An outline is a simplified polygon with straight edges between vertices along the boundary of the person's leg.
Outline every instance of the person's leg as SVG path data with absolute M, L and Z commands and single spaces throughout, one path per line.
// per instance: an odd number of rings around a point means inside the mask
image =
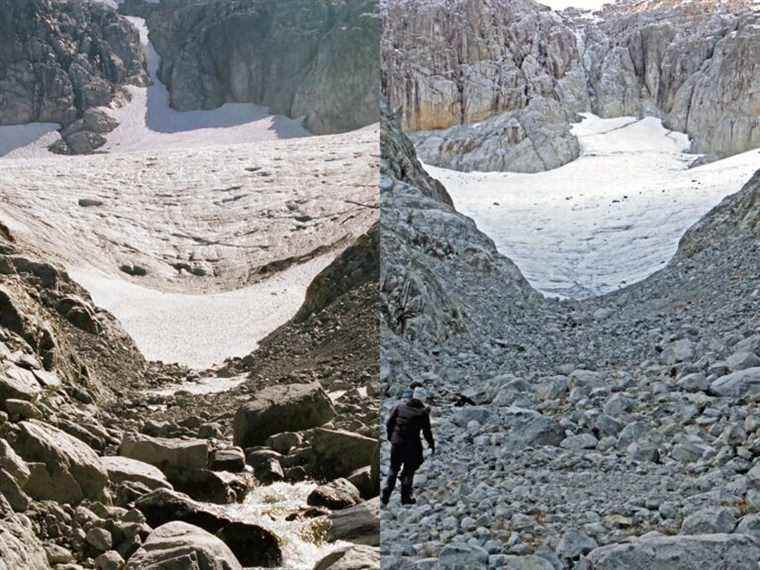
M 399 472 L 401 470 L 402 460 L 402 454 L 397 446 L 393 445 L 391 448 L 391 452 L 390 467 L 385 487 L 381 494 L 381 503 L 385 506 L 389 501 L 392 493 L 395 487 Z
M 418 467 L 411 463 L 406 462 L 400 476 L 401 482 L 401 500 L 402 504 L 415 504 L 416 500 L 413 495 L 413 485 L 415 472 Z

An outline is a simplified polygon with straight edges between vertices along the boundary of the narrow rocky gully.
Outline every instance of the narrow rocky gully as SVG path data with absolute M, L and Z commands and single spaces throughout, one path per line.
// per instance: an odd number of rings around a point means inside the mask
M 19 101 L 0 108 L 0 567 L 4 570 L 110 570 L 156 568 L 283 568 L 299 570 L 379 567 L 377 394 L 378 132 L 374 100 L 368 97 L 351 106 L 322 79 L 331 77 L 333 58 L 347 59 L 332 44 L 377 23 L 361 5 L 339 11 L 296 5 L 227 3 L 230 9 L 218 13 L 219 2 L 197 2 L 180 10 L 170 2 L 41 2 L 30 8 L 24 1 L 0 0 L 20 47 L 11 57 L 32 58 L 29 37 L 39 37 L 65 89 L 68 81 L 89 95 L 70 99 L 32 86 L 43 99 L 36 115 Z M 240 34 L 232 43 L 270 41 L 250 33 L 249 18 L 267 18 L 268 26 L 256 31 L 266 38 L 305 33 L 288 78 L 260 78 L 261 83 L 296 93 L 310 80 L 323 83 L 299 109 L 270 110 L 268 102 L 238 91 L 210 103 L 193 101 L 193 81 L 163 84 L 160 67 L 182 41 L 202 47 L 201 30 L 221 19 Z M 369 92 L 377 60 L 356 49 L 349 58 L 371 61 L 353 77 Z M 321 34 L 294 26 L 299 10 L 307 10 Z M 63 44 L 79 55 L 75 66 L 54 50 Z M 8 81 L 21 93 L 29 86 L 10 72 Z M 262 59 L 282 57 L 274 40 Z

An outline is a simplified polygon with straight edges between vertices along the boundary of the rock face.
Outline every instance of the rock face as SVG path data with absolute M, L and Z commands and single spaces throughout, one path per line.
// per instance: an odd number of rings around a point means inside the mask
M 578 112 L 592 112 L 603 117 L 652 115 L 661 117 L 667 127 L 690 134 L 693 151 L 720 158 L 760 146 L 759 100 L 751 78 L 758 76 L 760 41 L 757 13 L 750 10 L 750 2 L 648 3 L 623 2 L 606 8 L 593 20 L 572 9 L 559 14 L 531 1 L 465 0 L 419 3 L 391 0 L 385 4 L 385 26 L 383 38 L 384 85 L 393 109 L 401 112 L 403 129 L 412 132 L 425 162 L 462 170 L 498 170 L 533 172 L 554 168 L 578 157 L 579 148 L 568 128 Z
M 329 397 L 318 383 L 312 384 L 295 384 L 268 387 L 255 394 L 253 401 L 242 406 L 237 412 L 234 423 L 234 443 L 242 447 L 248 447 L 263 444 L 269 436 L 283 432 L 297 431 L 323 425 L 335 417 L 335 410 Z
M 4 0 L 0 5 L 0 36 L 2 40 L 0 57 L 0 125 L 46 122 L 58 123 L 65 127 L 64 141 L 57 150 L 64 152 L 90 151 L 98 145 L 96 138 L 103 132 L 104 122 L 96 120 L 95 108 L 109 105 L 124 96 L 123 85 L 144 84 L 147 80 L 144 57 L 137 30 L 124 18 L 100 2 L 66 2 L 62 0 Z
M 288 0 L 283 2 L 226 0 L 206 0 L 189 4 L 179 0 L 164 0 L 151 8 L 148 18 L 151 38 L 162 59 L 159 75 L 170 91 L 172 106 L 180 111 L 215 108 L 226 102 L 251 102 L 269 106 L 273 112 L 295 117 L 305 117 L 305 126 L 314 133 L 323 134 L 352 130 L 377 121 L 377 101 L 379 74 L 379 19 L 375 2 Z
M 44 548 L 41 542 L 34 532 L 31 521 L 23 515 L 14 515 L 7 517 L 0 515 L 0 567 L 9 570 L 47 570 L 51 568 Z M 0 494 L 0 501 L 4 500 Z
M 147 568 L 158 570 L 168 570 L 176 568 L 202 568 L 210 570 L 242 570 L 242 566 L 230 549 L 219 539 L 198 527 L 181 522 L 170 522 L 155 529 L 149 536 L 145 543 L 129 560 L 126 567 L 129 570 L 139 570 Z
M 77 503 L 84 499 L 103 500 L 105 489 L 109 481 L 107 471 L 101 466 L 98 456 L 88 445 L 56 428 L 39 421 L 33 420 L 19 423 L 20 430 L 13 445 L 16 450 L 27 462 L 35 462 L 30 465 L 31 474 L 24 489 L 35 499 L 49 499 L 62 502 Z

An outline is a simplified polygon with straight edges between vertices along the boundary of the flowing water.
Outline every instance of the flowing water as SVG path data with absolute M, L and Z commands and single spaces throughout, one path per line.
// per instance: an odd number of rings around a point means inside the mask
M 290 483 L 279 482 L 254 489 L 241 504 L 228 505 L 223 509 L 231 518 L 257 524 L 271 531 L 280 539 L 283 556 L 283 568 L 290 570 L 312 570 L 316 564 L 329 553 L 342 547 L 345 543 L 325 543 L 322 538 L 325 528 L 323 523 L 316 519 L 286 520 L 288 516 L 297 513 L 307 505 L 306 501 L 309 494 L 317 485 L 313 482 Z

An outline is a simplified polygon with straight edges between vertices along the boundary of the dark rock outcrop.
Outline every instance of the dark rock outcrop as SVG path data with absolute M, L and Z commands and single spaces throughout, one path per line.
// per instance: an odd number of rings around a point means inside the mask
M 531 0 L 464 0 L 418 3 L 390 0 L 385 7 L 386 24 L 382 42 L 384 88 L 394 110 L 401 111 L 402 125 L 418 143 L 420 155 L 428 163 L 463 170 L 495 170 L 533 172 L 555 168 L 576 158 L 580 150 L 569 129 L 579 112 L 592 112 L 603 117 L 654 115 L 662 119 L 667 127 L 690 134 L 693 152 L 721 158 L 760 146 L 760 100 L 753 85 L 760 63 L 760 17 L 745 0 L 730 2 L 622 2 L 608 6 L 594 19 L 571 9 L 558 14 Z
M 298 0 L 271 1 L 211 0 L 190 3 L 174 0 L 166 0 L 153 6 L 125 6 L 147 16 L 152 40 L 162 59 L 159 76 L 169 89 L 172 106 L 180 111 L 215 108 L 227 102 L 247 102 L 266 105 L 274 112 L 293 117 L 305 117 L 305 125 L 310 131 L 320 134 L 348 131 L 376 122 L 379 75 L 379 41 L 380 27 L 376 1 L 364 0 L 358 2 Z
M 115 127 L 94 108 L 107 106 L 126 97 L 125 84 L 144 85 L 147 80 L 144 55 L 137 30 L 123 17 L 104 4 L 96 2 L 70 2 L 62 0 L 1 0 L 0 9 L 0 126 L 39 122 L 60 123 L 64 128 L 63 139 L 54 150 L 67 153 L 89 152 L 104 142 L 101 135 Z

